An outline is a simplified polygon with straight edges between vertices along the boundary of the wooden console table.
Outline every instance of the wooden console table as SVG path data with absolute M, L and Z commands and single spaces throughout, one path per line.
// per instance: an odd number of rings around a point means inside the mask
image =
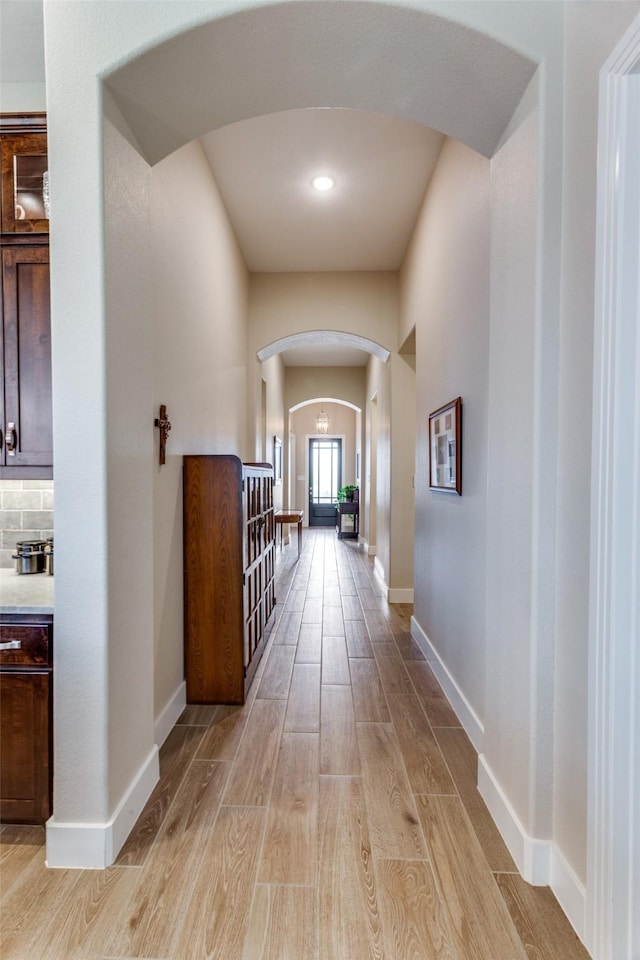
M 338 539 L 358 539 L 359 533 L 359 500 L 345 501 L 337 503 L 337 525 L 336 527 Z M 344 516 L 353 516 L 353 530 L 342 531 L 342 520 Z
M 276 525 L 276 531 L 280 529 L 280 546 L 282 550 L 283 538 L 283 524 L 297 524 L 298 532 L 298 556 L 300 556 L 302 545 L 302 527 L 304 512 L 303 510 L 289 509 L 291 510 L 276 510 L 274 517 Z

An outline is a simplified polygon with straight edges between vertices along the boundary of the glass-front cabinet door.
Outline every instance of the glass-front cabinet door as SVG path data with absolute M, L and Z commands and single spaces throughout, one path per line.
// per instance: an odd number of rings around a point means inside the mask
M 43 124 L 34 119 L 32 123 L 9 126 L 3 119 L 0 128 L 2 175 L 2 234 L 22 233 L 41 234 L 49 232 L 49 188 L 46 132 L 40 132 Z
M 13 114 L 2 112 L 0 116 L 0 470 L 0 479 L 39 479 L 52 477 L 51 334 L 49 272 L 49 190 L 46 117 L 44 113 Z

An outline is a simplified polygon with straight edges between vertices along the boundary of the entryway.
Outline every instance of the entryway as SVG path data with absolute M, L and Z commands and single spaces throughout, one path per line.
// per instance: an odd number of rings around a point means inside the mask
M 309 526 L 336 526 L 336 510 L 335 505 L 342 482 L 342 438 L 312 437 L 309 441 L 309 504 L 308 517 Z

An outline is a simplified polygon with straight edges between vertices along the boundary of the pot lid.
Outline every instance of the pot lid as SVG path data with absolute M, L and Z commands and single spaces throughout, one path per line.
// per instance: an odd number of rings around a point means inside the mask
M 45 545 L 45 541 L 39 540 L 33 540 L 29 541 L 18 541 L 16 544 L 17 551 L 27 554 L 35 552 L 41 552 Z

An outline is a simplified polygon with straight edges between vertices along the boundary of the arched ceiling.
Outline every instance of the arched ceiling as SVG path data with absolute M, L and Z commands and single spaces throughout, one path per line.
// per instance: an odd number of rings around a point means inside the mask
M 487 156 L 493 151 L 536 65 L 494 39 L 411 3 L 362 0 L 290 0 L 238 6 L 237 12 L 205 22 L 153 47 L 110 75 L 106 82 L 134 136 L 133 141 L 152 164 L 199 136 L 248 267 L 251 273 L 305 271 L 397 271 L 402 263 L 446 133 Z M 313 176 L 324 171 L 336 179 L 335 189 L 321 196 L 310 187 Z
M 365 365 L 370 355 L 386 362 L 390 355 L 389 351 L 376 342 L 354 334 L 336 331 L 307 331 L 288 336 L 267 345 L 257 352 L 257 358 L 262 362 L 276 355 L 280 355 L 286 365 L 307 366 L 311 365 L 356 366 Z
M 384 114 L 346 109 L 326 108 L 285 111 L 231 124 L 200 138 L 250 272 L 331 271 L 395 271 L 401 265 L 443 143 L 443 135 L 419 124 Z M 331 174 L 335 187 L 325 193 L 312 189 L 312 179 L 319 173 Z
M 347 407 L 358 413 L 361 412 L 361 407 L 349 401 L 332 397 L 315 397 L 294 404 L 289 410 L 290 413 L 294 413 L 300 409 L 309 406 L 319 404 L 335 404 Z
M 161 43 L 112 73 L 105 80 L 146 158 L 153 164 L 186 143 L 227 124 L 282 111 L 313 107 L 338 107 L 385 113 L 425 125 L 460 140 L 486 156 L 490 156 L 537 66 L 527 58 L 490 37 L 420 8 L 361 0 L 316 0 L 312 2 L 268 3 L 210 21 Z

